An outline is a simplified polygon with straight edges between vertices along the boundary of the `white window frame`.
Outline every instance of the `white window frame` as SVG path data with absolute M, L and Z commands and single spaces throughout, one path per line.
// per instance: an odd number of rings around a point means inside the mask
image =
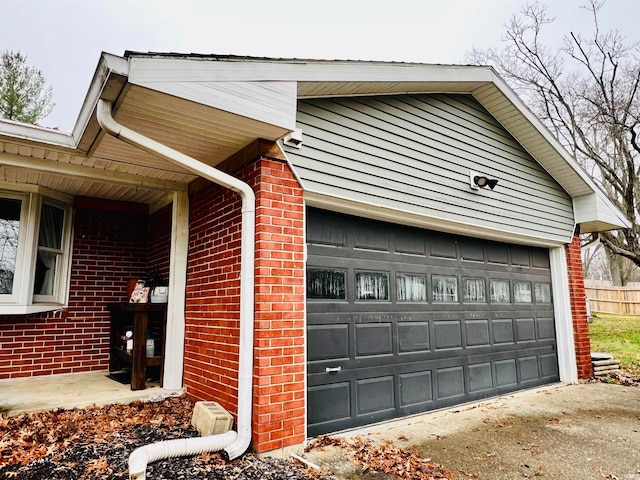
M 13 290 L 12 294 L 0 295 L 0 314 L 27 314 L 59 310 L 67 306 L 70 277 L 70 268 L 72 241 L 72 197 L 48 190 L 41 187 L 32 187 L 30 191 L 22 192 L 0 190 L 0 197 L 21 200 L 20 227 Z M 40 214 L 43 203 L 63 209 L 64 215 L 62 249 L 56 274 L 55 291 L 53 295 L 34 295 L 35 269 L 38 251 L 38 237 L 40 221 Z

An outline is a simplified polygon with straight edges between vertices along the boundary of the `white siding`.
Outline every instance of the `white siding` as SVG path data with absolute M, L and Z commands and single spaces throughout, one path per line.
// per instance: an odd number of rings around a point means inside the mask
M 304 100 L 298 104 L 297 126 L 303 130 L 303 145 L 301 149 L 287 148 L 287 153 L 306 190 L 318 194 L 410 213 L 459 225 L 466 225 L 559 243 L 568 241 L 574 229 L 574 218 L 571 198 L 558 184 L 481 105 L 469 95 L 433 94 Z M 498 179 L 496 190 L 472 190 L 469 185 L 470 170 Z

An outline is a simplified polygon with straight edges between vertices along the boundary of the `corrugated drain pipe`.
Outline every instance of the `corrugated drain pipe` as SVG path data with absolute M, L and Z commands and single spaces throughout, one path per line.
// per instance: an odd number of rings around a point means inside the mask
M 225 173 L 184 154 L 140 134 L 120 124 L 112 117 L 112 102 L 99 99 L 97 107 L 97 120 L 102 129 L 111 135 L 143 150 L 179 165 L 193 173 L 239 194 L 242 200 L 240 298 L 240 335 L 238 389 L 237 434 L 230 432 L 226 434 L 188 439 L 183 442 L 162 442 L 154 445 L 167 444 L 159 448 L 149 445 L 135 450 L 129 458 L 130 479 L 144 480 L 146 467 L 149 461 L 176 456 L 193 454 L 199 451 L 214 451 L 224 449 L 230 459 L 235 459 L 245 452 L 251 441 L 252 387 L 254 312 L 254 266 L 255 244 L 255 194 L 249 185 Z M 192 446 L 196 446 L 200 450 L 194 451 Z

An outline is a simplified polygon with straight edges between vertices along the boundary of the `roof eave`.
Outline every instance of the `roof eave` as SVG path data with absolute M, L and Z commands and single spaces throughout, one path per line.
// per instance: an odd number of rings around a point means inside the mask
M 129 65 L 127 59 L 104 52 L 103 51 L 83 103 L 72 134 L 76 147 L 85 152 L 89 150 L 99 130 L 99 126 L 95 117 L 95 111 L 97 103 L 100 98 L 115 102 L 126 85 L 129 72 Z

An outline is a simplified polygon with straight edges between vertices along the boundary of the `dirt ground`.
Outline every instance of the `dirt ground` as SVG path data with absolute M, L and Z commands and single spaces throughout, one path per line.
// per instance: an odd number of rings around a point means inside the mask
M 527 391 L 479 403 L 413 417 L 340 434 L 345 438 L 360 436 L 383 443 L 389 441 L 402 448 L 416 448 L 422 456 L 455 472 L 455 479 L 473 478 L 489 480 L 506 480 L 528 478 L 574 480 L 640 480 L 640 388 L 599 383 L 555 386 Z M 391 480 L 394 476 L 366 471 L 350 462 L 345 451 L 334 447 L 314 448 L 304 456 L 319 466 L 328 467 L 338 479 Z

